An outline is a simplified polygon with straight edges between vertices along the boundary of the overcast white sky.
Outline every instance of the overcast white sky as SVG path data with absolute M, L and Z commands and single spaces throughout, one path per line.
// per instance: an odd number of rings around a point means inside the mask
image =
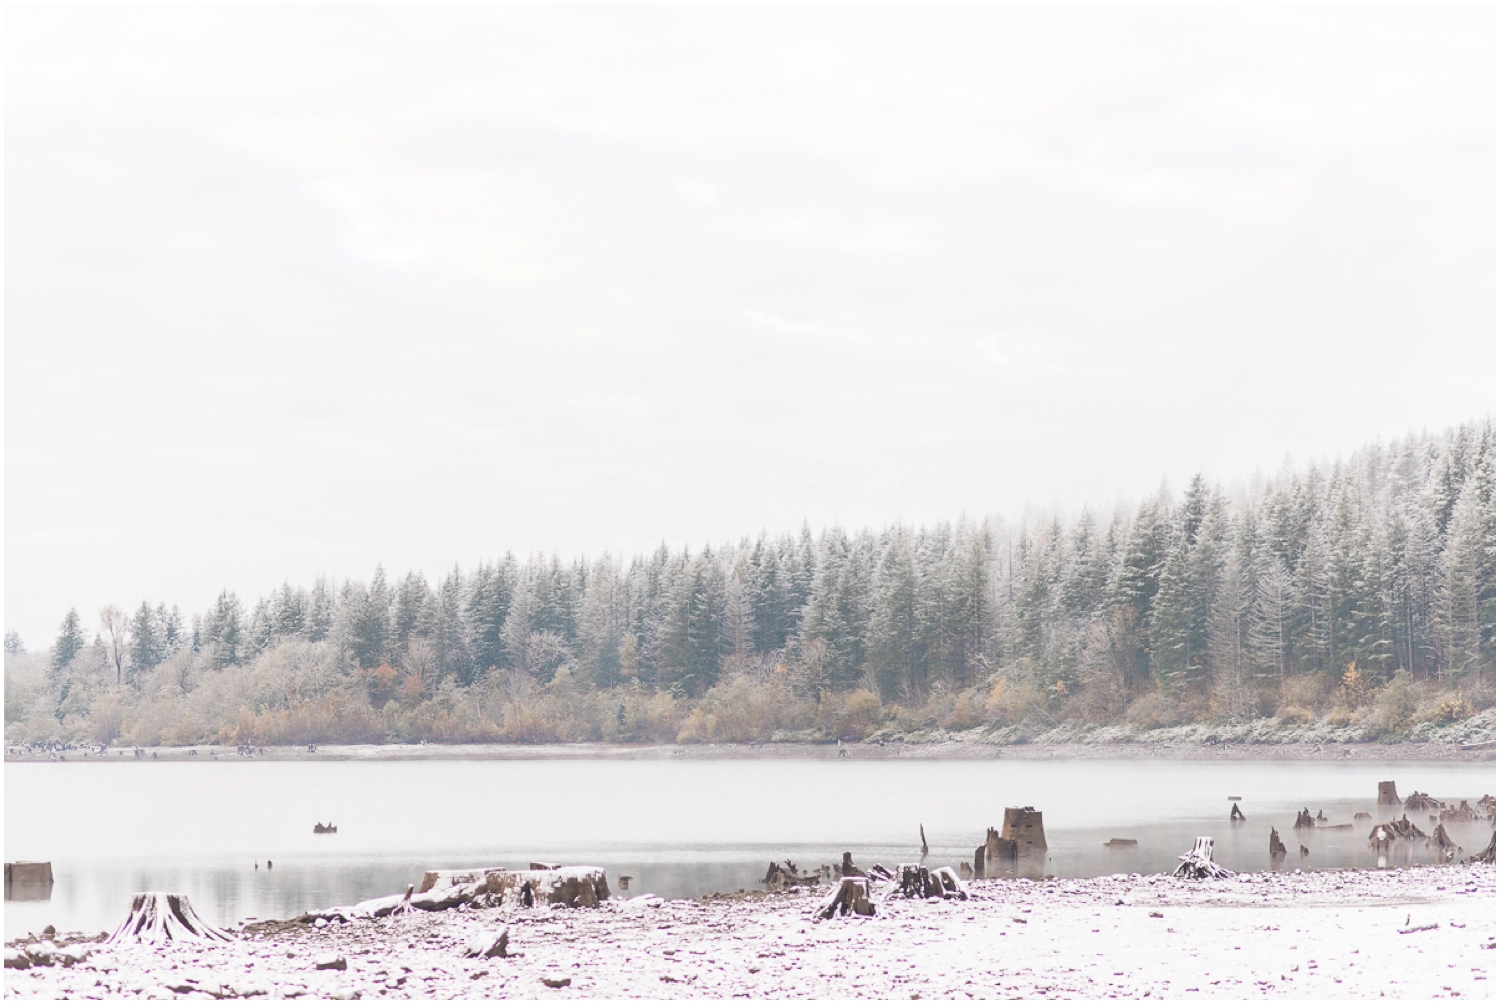
M 249 599 L 282 582 L 422 569 L 431 577 L 512 550 L 580 554 L 721 542 L 766 528 L 873 525 L 1130 500 L 1202 470 L 1225 480 L 1492 413 L 1495 388 L 1495 12 L 1471 8 L 1254 8 L 667 9 L 228 7 L 141 10 L 8 7 L 5 16 L 5 622 L 34 647 L 48 644 L 69 605 L 93 625 L 99 605 L 163 599 L 199 611 L 226 585 Z

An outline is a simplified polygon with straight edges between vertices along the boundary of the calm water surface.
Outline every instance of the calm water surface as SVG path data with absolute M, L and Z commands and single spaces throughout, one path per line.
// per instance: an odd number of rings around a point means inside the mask
M 756 887 L 769 860 L 790 858 L 803 868 L 834 862 L 847 849 L 861 865 L 916 860 L 919 824 L 925 825 L 933 864 L 959 864 L 1011 805 L 1034 805 L 1045 813 L 1048 875 L 1075 876 L 1170 870 L 1198 834 L 1215 836 L 1218 861 L 1237 870 L 1265 869 L 1270 826 L 1276 826 L 1292 853 L 1284 867 L 1372 866 L 1367 827 L 1296 835 L 1291 825 L 1299 808 L 1322 809 L 1331 822 L 1350 822 L 1354 811 L 1373 811 L 1378 780 L 1395 780 L 1403 796 L 1418 788 L 1450 803 L 1494 792 L 1494 764 L 1414 763 L 1227 763 L 1168 761 L 710 761 L 261 762 L 227 759 L 202 763 L 14 763 L 5 765 L 5 858 L 52 860 L 56 882 L 49 901 L 5 903 L 6 939 L 53 924 L 60 930 L 111 930 L 124 917 L 133 893 L 152 888 L 185 892 L 202 915 L 219 923 L 278 917 L 401 891 L 430 867 L 525 866 L 531 859 L 604 866 L 617 894 L 620 874 L 633 876 L 628 895 L 649 892 L 671 897 Z M 1449 829 L 1472 852 L 1489 841 L 1489 824 Z M 1228 795 L 1240 795 L 1248 823 L 1230 826 Z M 1106 851 L 1101 844 L 1113 836 L 1137 838 L 1134 851 Z M 313 836 L 315 822 L 337 823 L 337 835 Z M 1415 850 L 1411 862 L 1428 862 L 1425 850 Z

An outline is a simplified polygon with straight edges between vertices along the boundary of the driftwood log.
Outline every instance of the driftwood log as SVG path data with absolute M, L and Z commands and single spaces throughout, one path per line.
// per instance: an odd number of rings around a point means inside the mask
M 1273 827 L 1270 832 L 1269 848 L 1271 860 L 1276 861 L 1285 858 L 1288 852 L 1286 847 L 1279 837 L 1277 830 Z
M 161 892 L 143 892 L 135 896 L 128 916 L 106 942 L 112 944 L 139 942 L 158 944 L 174 941 L 214 941 L 227 942 L 233 940 L 228 933 L 210 924 L 197 915 L 185 895 Z
M 761 883 L 770 891 L 782 891 L 799 886 L 809 886 L 818 884 L 819 878 L 817 874 L 801 874 L 795 864 L 789 859 L 782 863 L 770 862 L 767 872 Z
M 358 918 L 383 917 L 417 911 L 442 911 L 465 905 L 477 908 L 508 906 L 517 907 L 560 905 L 575 907 L 596 907 L 611 894 L 604 869 L 590 866 L 575 866 L 544 870 L 509 870 L 502 868 L 458 870 L 433 870 L 426 873 L 420 889 L 409 885 L 406 893 L 364 901 L 352 906 L 305 913 L 295 919 L 300 923 L 313 923 L 318 920 L 345 922 Z
M 1138 845 L 1138 840 L 1134 838 L 1112 838 L 1102 845 L 1108 849 L 1135 849 Z
M 1199 879 L 1232 877 L 1235 873 L 1213 862 L 1214 838 L 1209 836 L 1201 836 L 1195 839 L 1194 848 L 1179 857 L 1180 863 L 1174 873 L 1174 877 Z
M 825 921 L 840 915 L 874 916 L 875 907 L 869 896 L 869 884 L 867 878 L 860 876 L 843 876 L 830 894 L 817 909 L 816 915 Z

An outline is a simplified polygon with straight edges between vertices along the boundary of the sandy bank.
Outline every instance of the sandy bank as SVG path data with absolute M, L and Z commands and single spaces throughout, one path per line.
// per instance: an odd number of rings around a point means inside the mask
M 969 901 L 881 901 L 875 918 L 812 921 L 816 893 L 698 901 L 611 901 L 597 909 L 503 909 L 416 914 L 330 926 L 276 925 L 248 930 L 230 945 L 102 948 L 75 967 L 6 972 L 6 997 L 178 995 L 428 998 L 477 997 L 877 997 L 1116 996 L 1325 998 L 1492 997 L 1495 977 L 1495 870 L 1493 865 L 1295 874 L 1256 873 L 1222 881 L 1189 883 L 1155 875 L 1041 882 L 1011 880 L 971 883 Z M 512 958 L 464 959 L 462 948 L 475 935 L 509 926 Z M 348 969 L 318 971 L 314 960 L 335 953 Z

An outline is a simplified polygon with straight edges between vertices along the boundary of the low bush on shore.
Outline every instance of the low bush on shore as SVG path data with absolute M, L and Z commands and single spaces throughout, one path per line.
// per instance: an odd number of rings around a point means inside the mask
M 884 702 L 872 688 L 812 695 L 799 691 L 782 664 L 729 674 L 696 699 L 632 683 L 601 690 L 561 671 L 547 685 L 521 674 L 496 674 L 464 687 L 449 679 L 428 691 L 417 678 L 382 667 L 372 672 L 342 667 L 330 643 L 284 643 L 244 666 L 212 669 L 184 650 L 130 686 L 56 684 L 40 656 L 12 655 L 6 661 L 6 738 L 8 742 L 84 741 L 130 745 L 361 743 L 544 743 L 577 742 L 650 743 L 822 742 L 871 740 L 1013 742 L 1120 742 L 1153 741 L 1269 743 L 1434 740 L 1471 742 L 1495 739 L 1493 693 L 1469 681 L 1417 681 L 1400 672 L 1381 687 L 1364 687 L 1350 670 L 1340 686 L 1320 689 L 1301 679 L 1286 687 L 1274 716 L 1233 716 L 1211 703 L 1187 703 L 1156 691 L 1134 698 L 1118 721 L 1100 720 L 1087 705 L 1003 671 L 985 685 L 949 690 L 937 685 L 919 700 Z

